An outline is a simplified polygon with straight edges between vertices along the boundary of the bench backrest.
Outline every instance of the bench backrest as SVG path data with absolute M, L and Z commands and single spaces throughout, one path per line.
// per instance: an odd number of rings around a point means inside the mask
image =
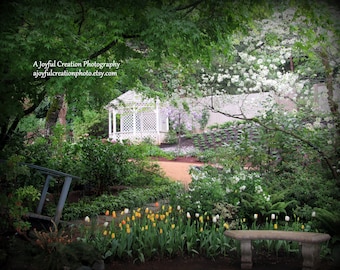
M 238 240 L 282 240 L 295 241 L 303 243 L 318 243 L 327 241 L 331 238 L 330 235 L 324 233 L 304 232 L 287 231 L 273 230 L 227 230 L 224 234 L 228 237 Z

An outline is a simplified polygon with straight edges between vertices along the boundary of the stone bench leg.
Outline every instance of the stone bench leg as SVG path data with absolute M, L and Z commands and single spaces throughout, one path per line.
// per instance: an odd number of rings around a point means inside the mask
M 253 266 L 252 259 L 252 249 L 251 240 L 242 240 L 240 241 L 241 253 L 241 269 L 252 269 L 252 264 Z
M 306 243 L 302 243 L 302 248 L 303 266 L 303 270 L 313 270 L 318 269 L 318 268 L 320 265 L 320 244 Z

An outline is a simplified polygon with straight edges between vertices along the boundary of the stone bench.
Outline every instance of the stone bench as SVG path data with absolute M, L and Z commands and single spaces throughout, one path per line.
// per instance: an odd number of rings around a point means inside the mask
M 285 231 L 275 230 L 228 230 L 223 234 L 230 238 L 235 239 L 240 241 L 241 253 L 241 269 L 251 269 L 253 264 L 252 261 L 252 249 L 251 240 L 279 240 L 294 241 L 299 242 L 302 246 L 303 270 L 317 269 L 319 267 L 320 259 L 320 247 L 322 242 L 326 242 L 331 238 L 330 235 L 322 233 L 304 232 Z

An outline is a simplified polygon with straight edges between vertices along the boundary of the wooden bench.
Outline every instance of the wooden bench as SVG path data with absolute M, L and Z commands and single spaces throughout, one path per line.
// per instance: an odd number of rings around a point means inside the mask
M 63 209 L 65 204 L 70 187 L 73 179 L 80 179 L 79 177 L 75 176 L 62 172 L 32 164 L 19 162 L 18 165 L 22 165 L 36 170 L 43 174 L 47 175 L 44 186 L 42 190 L 40 200 L 35 213 L 28 213 L 29 217 L 41 219 L 46 220 L 53 220 L 57 225 L 61 218 Z M 41 215 L 42 211 L 46 198 L 50 182 L 53 177 L 64 177 L 64 182 L 63 186 L 57 206 L 55 215 L 53 218 L 47 216 Z M 0 160 L 0 163 L 6 163 L 6 160 Z
M 320 259 L 320 247 L 322 242 L 326 242 L 331 238 L 330 235 L 322 233 L 302 232 L 287 231 L 271 230 L 228 230 L 224 232 L 225 236 L 226 236 L 240 241 L 241 253 L 241 269 L 252 269 L 252 249 L 251 240 L 277 240 L 296 241 L 302 244 L 302 249 L 303 265 L 302 268 L 304 270 L 316 269 L 319 267 Z

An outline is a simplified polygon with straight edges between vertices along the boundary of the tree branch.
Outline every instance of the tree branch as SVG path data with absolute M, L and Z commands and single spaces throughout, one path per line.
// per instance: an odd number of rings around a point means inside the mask
M 117 39 L 114 40 L 104 47 L 98 51 L 94 53 L 89 56 L 89 59 L 93 59 L 100 55 L 104 53 L 113 47 L 117 44 Z
M 328 167 L 332 174 L 333 178 L 337 180 L 339 176 L 336 170 L 337 169 L 333 167 L 332 163 L 325 153 L 319 148 L 318 147 L 302 137 L 301 137 L 294 133 L 282 128 L 278 126 L 272 127 L 270 127 L 257 119 L 258 118 L 246 118 L 244 114 L 243 113 L 239 115 L 232 115 L 215 109 L 209 108 L 214 112 L 220 113 L 220 114 L 240 120 L 251 121 L 258 124 L 267 130 L 272 131 L 279 131 L 296 139 L 300 141 L 306 145 L 310 147 L 317 152 L 326 163 Z
M 201 3 L 205 0 L 199 0 L 197 1 L 187 5 L 180 6 L 174 9 L 175 11 L 179 11 L 183 10 L 188 9 L 191 11 Z
M 253 121 L 268 130 L 275 131 L 279 131 L 292 137 L 302 142 L 306 145 L 310 147 L 318 153 L 326 163 L 332 174 L 334 179 L 338 179 L 338 174 L 335 168 L 333 168 L 333 166 L 330 160 L 324 152 L 319 148 L 318 147 L 302 137 L 301 137 L 296 134 L 285 129 L 281 128 L 277 126 L 273 127 L 270 127 L 266 125 L 260 121 L 256 119 L 253 119 Z
M 79 22 L 78 33 L 79 36 L 81 33 L 81 29 L 83 24 L 85 20 L 85 12 L 84 7 L 81 1 L 79 0 L 77 1 L 81 8 L 81 18 Z
M 89 60 L 93 59 L 106 52 L 116 45 L 118 42 L 117 38 L 116 38 L 107 45 L 101 49 L 96 52 L 92 54 L 88 57 Z M 121 36 L 125 39 L 132 38 L 136 38 L 140 36 L 138 35 L 123 35 Z

